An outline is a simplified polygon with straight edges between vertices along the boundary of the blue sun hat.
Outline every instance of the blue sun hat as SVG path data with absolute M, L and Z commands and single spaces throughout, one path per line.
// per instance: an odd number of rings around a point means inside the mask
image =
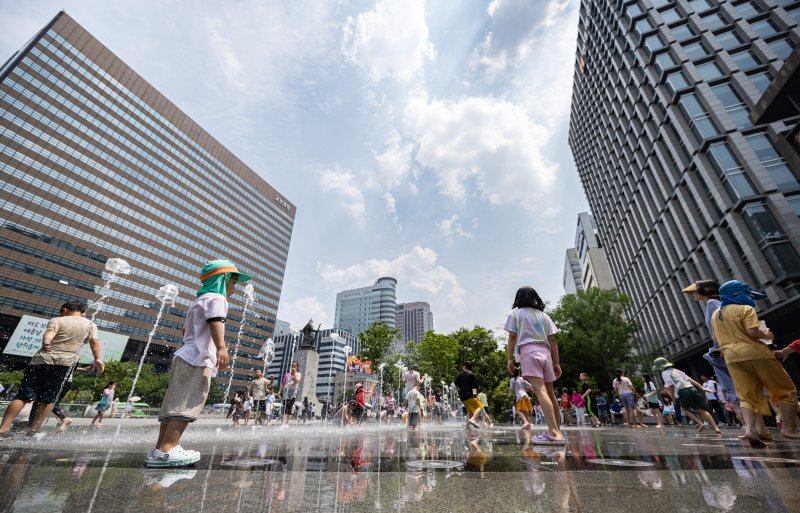
M 231 261 L 224 259 L 208 261 L 202 269 L 199 277 L 202 284 L 201 288 L 197 291 L 196 296 L 200 296 L 207 293 L 217 293 L 227 297 L 226 286 L 232 275 L 238 275 L 238 283 L 243 283 L 252 279 L 252 276 L 245 273 L 240 272 Z

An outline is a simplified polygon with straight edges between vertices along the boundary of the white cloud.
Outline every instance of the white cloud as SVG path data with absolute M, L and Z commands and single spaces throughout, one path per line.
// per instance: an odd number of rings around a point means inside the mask
M 493 0 L 488 7 L 488 13 L 492 20 L 490 31 L 482 43 L 475 49 L 472 59 L 472 66 L 484 66 L 492 73 L 503 70 L 516 64 L 527 56 L 531 49 L 538 28 L 553 25 L 559 15 L 572 0 L 550 0 L 543 6 L 541 1 L 519 0 Z
M 480 195 L 494 205 L 516 203 L 524 207 L 533 207 L 533 199 L 548 191 L 554 181 L 556 166 L 542 155 L 542 151 L 549 141 L 549 131 L 532 121 L 522 107 L 508 101 L 482 97 L 470 97 L 456 101 L 437 100 L 429 101 L 425 95 L 417 94 L 410 99 L 404 111 L 403 122 L 405 134 L 417 142 L 416 160 L 424 167 L 434 172 L 438 177 L 442 193 L 462 204 L 467 198 L 467 184 L 473 182 Z
M 378 181 L 386 187 L 393 188 L 406 182 L 412 170 L 413 145 L 409 142 L 405 142 L 397 131 L 393 131 L 390 137 L 386 142 L 386 149 L 380 154 L 373 152 L 376 160 L 378 164 L 380 173 L 373 181 Z
M 280 305 L 278 318 L 288 322 L 293 326 L 298 327 L 302 327 L 312 318 L 315 324 L 322 324 L 323 327 L 329 326 L 326 306 L 319 301 L 316 296 L 299 298 L 292 302 L 281 301 Z
M 393 222 L 399 231 L 402 231 L 402 226 L 400 225 L 399 218 L 396 206 L 396 199 L 390 192 L 385 192 L 383 197 L 385 204 L 385 210 L 386 214 L 392 218 Z
M 349 17 L 343 30 L 342 51 L 346 59 L 352 64 L 365 70 L 373 81 L 378 82 L 385 78 L 392 78 L 402 81 L 408 81 L 413 78 L 426 62 L 435 58 L 435 50 L 428 38 L 429 31 L 425 18 L 425 0 L 382 0 L 376 4 L 373 10 L 358 14 L 355 18 Z
M 326 169 L 319 174 L 319 184 L 323 191 L 336 193 L 340 200 L 339 205 L 350 215 L 359 222 L 363 222 L 366 209 L 362 190 L 358 187 L 358 181 L 354 174 L 348 171 L 344 171 L 339 169 Z
M 449 218 L 444 219 L 437 224 L 440 234 L 449 242 L 456 238 L 466 238 L 470 239 L 475 238 L 473 234 L 464 230 L 460 223 L 458 221 L 458 215 L 455 214 Z
M 454 273 L 438 263 L 438 255 L 433 249 L 415 246 L 410 250 L 398 255 L 393 260 L 381 259 L 373 259 L 346 267 L 341 267 L 331 264 L 318 265 L 319 274 L 328 286 L 337 290 L 358 287 L 370 284 L 382 276 L 392 276 L 398 280 L 398 302 L 419 301 L 429 301 L 437 318 L 443 320 L 445 325 L 453 325 L 459 322 L 459 314 L 463 311 L 465 300 L 465 292 Z

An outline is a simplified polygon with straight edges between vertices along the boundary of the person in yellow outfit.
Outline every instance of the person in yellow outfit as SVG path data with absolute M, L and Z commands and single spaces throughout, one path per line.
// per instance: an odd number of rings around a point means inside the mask
M 755 308 L 755 299 L 765 299 L 765 294 L 753 291 L 749 284 L 736 280 L 725 282 L 720 288 L 720 307 L 712 316 L 712 328 L 733 379 L 736 391 L 740 398 L 745 430 L 744 438 L 754 447 L 765 447 L 764 442 L 758 437 L 757 415 L 770 415 L 769 405 L 762 390 L 767 389 L 772 402 L 778 405 L 783 422 L 780 434 L 785 438 L 800 439 L 800 434 L 795 433 L 797 407 L 796 388 L 781 364 L 762 340 L 772 341 L 774 336 L 770 330 L 761 328 Z
M 474 375 L 471 371 L 472 367 L 472 363 L 468 361 L 462 363 L 462 371 L 456 378 L 454 383 L 457 388 L 459 396 L 467 412 L 466 428 L 471 427 L 477 429 L 480 428 L 475 419 L 482 409 L 483 405 L 477 397 L 478 384 Z

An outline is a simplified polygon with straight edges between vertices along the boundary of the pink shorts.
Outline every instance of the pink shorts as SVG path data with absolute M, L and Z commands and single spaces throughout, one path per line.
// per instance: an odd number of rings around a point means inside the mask
M 533 377 L 541 378 L 545 382 L 554 382 L 556 378 L 553 366 L 551 352 L 549 346 L 545 344 L 531 343 L 520 346 L 521 371 L 524 378 Z

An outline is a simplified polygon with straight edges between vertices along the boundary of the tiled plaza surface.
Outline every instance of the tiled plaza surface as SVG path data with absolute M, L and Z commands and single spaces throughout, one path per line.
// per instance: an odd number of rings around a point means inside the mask
M 751 449 L 736 439 L 737 430 L 725 430 L 724 435 L 698 434 L 691 427 L 658 429 L 599 428 L 567 429 L 567 448 L 531 446 L 530 434 L 506 425 L 467 432 L 457 425 L 429 426 L 415 433 L 398 426 L 343 428 L 315 424 L 259 429 L 244 427 L 235 430 L 214 421 L 203 421 L 187 429 L 184 446 L 200 450 L 204 455 L 194 468 L 156 471 L 143 467 L 144 453 L 151 447 L 157 430 L 154 421 L 135 421 L 90 432 L 81 425 L 62 435 L 31 439 L 20 435 L 0 441 L 0 512 L 121 512 L 200 511 L 217 512 L 358 511 L 425 512 L 646 511 L 693 512 L 712 511 L 781 512 L 800 511 L 800 443 L 775 441 L 765 449 Z

